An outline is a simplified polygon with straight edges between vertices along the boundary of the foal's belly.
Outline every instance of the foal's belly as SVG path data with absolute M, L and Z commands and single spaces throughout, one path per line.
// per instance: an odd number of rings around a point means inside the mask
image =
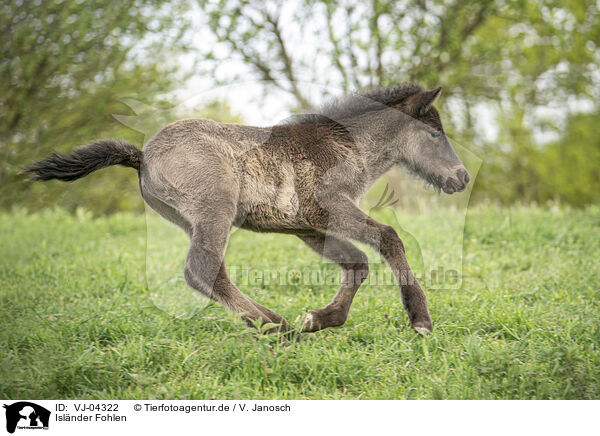
M 308 228 L 308 224 L 299 212 L 297 200 L 290 203 L 281 204 L 281 202 L 252 204 L 240 204 L 237 216 L 234 224 L 238 227 L 254 231 L 293 233 Z

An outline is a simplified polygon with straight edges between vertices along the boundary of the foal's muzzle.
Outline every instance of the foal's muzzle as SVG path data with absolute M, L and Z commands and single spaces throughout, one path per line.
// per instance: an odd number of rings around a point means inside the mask
M 445 193 L 450 194 L 457 192 L 463 191 L 466 187 L 470 180 L 470 177 L 467 171 L 463 168 L 456 169 L 455 175 L 447 178 L 443 184 L 442 189 Z

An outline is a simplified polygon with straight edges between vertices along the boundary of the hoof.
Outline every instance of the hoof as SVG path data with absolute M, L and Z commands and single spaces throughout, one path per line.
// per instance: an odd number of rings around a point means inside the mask
M 306 317 L 301 328 L 301 332 L 309 332 L 314 331 L 314 327 L 316 327 L 312 325 L 315 324 L 315 320 L 312 311 L 310 311 L 306 316 Z
M 301 330 L 303 332 L 313 332 L 321 330 L 325 328 L 342 326 L 345 322 L 348 315 L 336 307 L 327 306 L 323 308 L 315 310 L 310 310 L 307 314 Z
M 431 330 L 423 326 L 416 326 L 412 328 L 421 336 L 426 337 L 427 337 L 431 334 Z

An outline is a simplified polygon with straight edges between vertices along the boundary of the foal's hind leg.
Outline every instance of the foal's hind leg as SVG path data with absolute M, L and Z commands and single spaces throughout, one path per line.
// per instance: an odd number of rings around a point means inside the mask
M 305 321 L 302 327 L 302 331 L 312 332 L 329 327 L 342 326 L 346 321 L 353 298 L 361 284 L 368 275 L 368 259 L 366 254 L 349 242 L 339 238 L 318 233 L 313 236 L 299 236 L 305 243 L 316 252 L 324 257 L 337 263 L 342 267 L 342 280 L 338 291 L 331 302 L 323 308 L 309 311 Z
M 281 316 L 259 304 L 239 291 L 227 275 L 223 258 L 230 228 L 230 223 L 224 224 L 217 224 L 217 220 L 212 220 L 194 225 L 192 229 L 190 248 L 188 252 L 184 273 L 188 285 L 209 297 L 219 302 L 232 311 L 240 313 L 243 319 L 250 325 L 259 320 L 263 323 L 272 323 L 278 324 L 282 326 L 272 329 L 286 331 L 291 329 L 288 323 Z

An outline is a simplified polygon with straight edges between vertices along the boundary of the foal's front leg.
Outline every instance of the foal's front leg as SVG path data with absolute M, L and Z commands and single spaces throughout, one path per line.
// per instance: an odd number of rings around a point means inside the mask
M 342 280 L 338 291 L 331 302 L 322 308 L 309 311 L 301 331 L 311 332 L 330 327 L 335 327 L 343 325 L 347 319 L 350 307 L 357 290 L 368 275 L 368 259 L 366 254 L 349 242 L 336 237 L 318 233 L 310 236 L 299 236 L 308 246 L 323 257 L 339 264 L 342 268 Z
M 402 300 L 409 317 L 412 328 L 420 334 L 427 335 L 432 331 L 432 321 L 428 309 L 426 296 L 415 277 L 406 258 L 404 246 L 396 231 L 391 226 L 385 225 L 373 219 L 362 211 L 349 199 L 336 199 L 327 204 L 327 210 L 322 211 L 321 221 L 317 223 L 323 232 L 353 239 L 369 245 L 378 251 L 385 258 L 395 275 L 401 290 Z

